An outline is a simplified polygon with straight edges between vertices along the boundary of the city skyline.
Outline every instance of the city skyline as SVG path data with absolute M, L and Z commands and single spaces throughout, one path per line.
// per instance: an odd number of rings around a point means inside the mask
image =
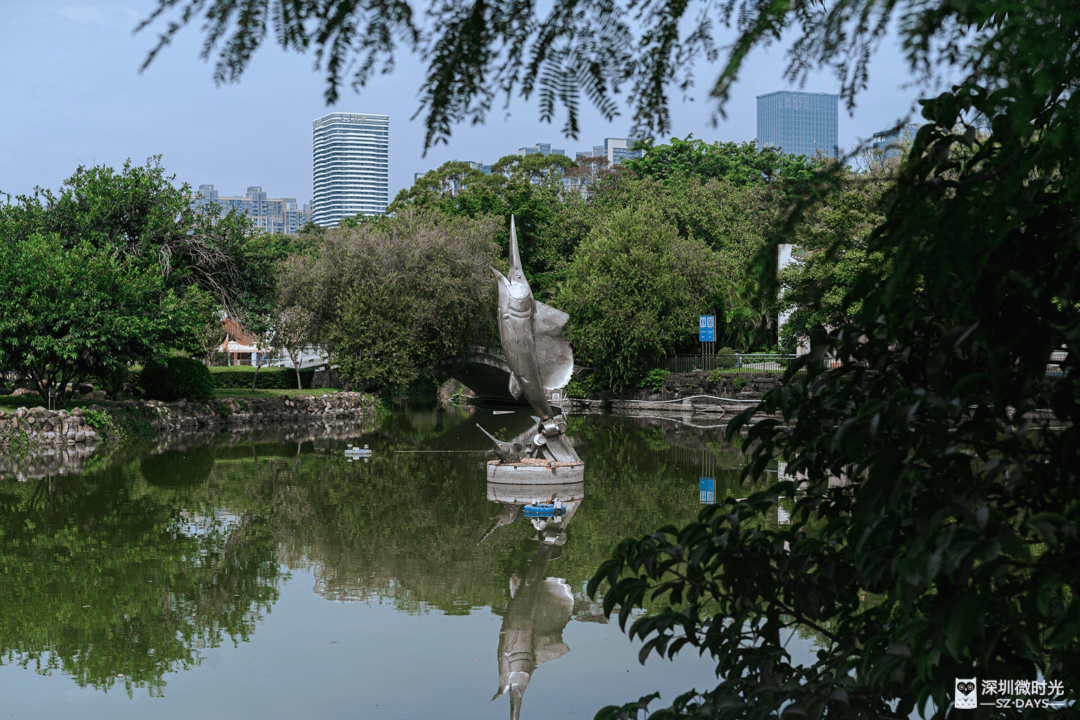
M 247 215 L 257 229 L 269 232 L 288 233 L 297 233 L 310 220 L 311 208 L 310 203 L 298 203 L 296 198 L 272 198 L 259 186 L 249 186 L 243 196 L 222 195 L 213 184 L 201 184 L 190 204 L 196 208 L 203 208 L 210 204 L 217 204 L 221 209 L 222 216 L 234 209 Z
M 390 144 L 388 199 L 412 184 L 415 171 L 437 167 L 450 159 L 493 159 L 492 148 L 516 149 L 541 139 L 574 153 L 605 137 L 624 137 L 632 130 L 630 112 L 622 105 L 619 116 L 607 123 L 594 109 L 583 106 L 577 139 L 563 135 L 564 113 L 557 113 L 551 124 L 539 121 L 536 102 L 513 98 L 506 109 L 493 111 L 483 125 L 456 125 L 449 143 L 437 145 L 424 154 L 422 118 L 411 120 L 417 109 L 416 95 L 426 70 L 417 59 L 403 53 L 391 75 L 376 75 L 359 96 L 346 86 L 337 105 L 325 106 L 323 77 L 312 70 L 311 57 L 282 51 L 268 38 L 240 82 L 214 86 L 212 65 L 199 60 L 202 39 L 195 27 L 184 30 L 144 73 L 138 70 L 157 38 L 153 28 L 133 36 L 132 29 L 153 10 L 150 0 L 117 0 L 60 6 L 26 0 L 4 0 L 0 22 L 6 40 L 0 47 L 0 63 L 21 70 L 7 79 L 8 112 L 1 114 L 0 193 L 31 194 L 36 185 L 56 192 L 80 165 L 107 165 L 119 170 L 127 158 L 139 165 L 160 153 L 165 170 L 194 189 L 208 181 L 235 194 L 256 182 L 277 196 L 313 199 L 311 119 L 354 109 L 396 117 Z M 810 73 L 803 88 L 783 81 L 786 42 L 753 52 L 734 87 L 726 118 L 711 126 L 714 107 L 707 96 L 718 65 L 698 67 L 697 102 L 684 101 L 682 91 L 670 92 L 672 128 L 657 141 L 691 135 L 709 142 L 748 141 L 756 137 L 754 98 L 763 91 L 790 89 L 835 92 L 836 78 L 829 72 Z M 843 150 L 904 119 L 916 96 L 894 33 L 870 66 L 870 87 L 860 97 L 853 117 L 842 111 L 839 118 L 840 145 Z

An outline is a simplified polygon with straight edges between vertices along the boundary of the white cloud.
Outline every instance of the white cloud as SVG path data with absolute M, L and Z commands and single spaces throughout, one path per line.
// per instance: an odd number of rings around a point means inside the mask
M 93 25 L 131 28 L 139 21 L 138 14 L 129 8 L 112 7 L 99 7 L 80 5 L 69 5 L 55 11 L 58 16 L 85 25 Z
M 58 16 L 83 24 L 91 24 L 106 25 L 102 12 L 97 8 L 82 6 L 66 6 L 56 11 Z

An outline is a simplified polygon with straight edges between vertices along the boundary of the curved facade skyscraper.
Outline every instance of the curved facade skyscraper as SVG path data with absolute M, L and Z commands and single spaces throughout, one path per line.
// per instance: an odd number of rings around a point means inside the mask
M 779 91 L 757 97 L 757 146 L 761 148 L 770 147 L 779 148 L 785 154 L 815 157 L 819 151 L 828 157 L 839 158 L 838 135 L 838 96 L 834 94 Z
M 362 213 L 366 215 L 380 215 L 385 213 L 388 202 L 388 115 L 349 113 L 332 113 L 313 121 L 313 221 L 323 227 L 335 227 L 341 219 Z

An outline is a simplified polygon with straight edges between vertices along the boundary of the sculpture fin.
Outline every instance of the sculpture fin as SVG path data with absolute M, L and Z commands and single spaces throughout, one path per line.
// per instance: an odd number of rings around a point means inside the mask
M 509 290 L 510 284 L 508 279 L 499 271 L 495 267 L 490 267 L 497 279 L 498 291 L 498 307 L 500 319 L 502 314 L 509 305 Z
M 570 317 L 567 313 L 537 301 L 534 322 L 535 344 L 542 385 L 545 389 L 556 389 L 565 387 L 570 381 L 573 371 L 573 353 L 561 330 Z
M 516 399 L 520 399 L 523 392 L 523 388 L 516 374 L 511 371 L 509 386 L 509 390 L 512 396 Z

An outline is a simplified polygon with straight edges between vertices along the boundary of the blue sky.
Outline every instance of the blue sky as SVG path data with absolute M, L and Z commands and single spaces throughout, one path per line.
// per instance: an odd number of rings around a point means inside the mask
M 85 1 L 73 4 L 59 0 L 0 0 L 0 67 L 5 68 L 0 130 L 0 192 L 17 195 L 31 192 L 36 185 L 56 190 L 79 164 L 121 166 L 127 157 L 142 165 L 150 155 L 162 154 L 164 166 L 178 183 L 213 184 L 222 195 L 243 195 L 248 186 L 259 185 L 272 197 L 295 197 L 302 203 L 311 201 L 311 121 L 331 111 L 390 114 L 390 197 L 411 184 L 413 175 L 452 159 L 494 161 L 527 145 L 547 141 L 572 153 L 629 131 L 629 112 L 609 123 L 589 108 L 584 112 L 578 141 L 562 137 L 563 116 L 550 124 L 539 122 L 536 102 L 515 99 L 507 110 L 494 110 L 484 126 L 458 125 L 447 145 L 435 146 L 424 157 L 422 121 L 409 119 L 416 113 L 423 69 L 417 60 L 402 56 L 393 74 L 377 78 L 359 96 L 346 88 L 336 106 L 325 105 L 323 75 L 313 71 L 313 55 L 287 54 L 267 39 L 239 83 L 214 86 L 212 65 L 197 58 L 202 40 L 198 25 L 188 26 L 143 74 L 138 70 L 164 24 L 160 23 L 134 36 L 132 30 L 156 6 L 154 0 Z M 756 50 L 749 58 L 728 106 L 728 118 L 712 128 L 713 105 L 709 101 L 684 102 L 677 91 L 672 93 L 672 136 L 693 136 L 710 141 L 748 141 L 756 137 L 755 96 L 782 89 L 836 93 L 838 84 L 830 73 L 814 74 L 802 88 L 787 85 L 781 77 L 786 64 L 782 46 Z M 860 96 L 853 116 L 842 107 L 838 123 L 842 150 L 897 122 L 913 109 L 916 94 L 894 39 L 883 44 L 871 67 L 870 88 Z M 696 72 L 702 96 L 720 68 L 700 65 Z

